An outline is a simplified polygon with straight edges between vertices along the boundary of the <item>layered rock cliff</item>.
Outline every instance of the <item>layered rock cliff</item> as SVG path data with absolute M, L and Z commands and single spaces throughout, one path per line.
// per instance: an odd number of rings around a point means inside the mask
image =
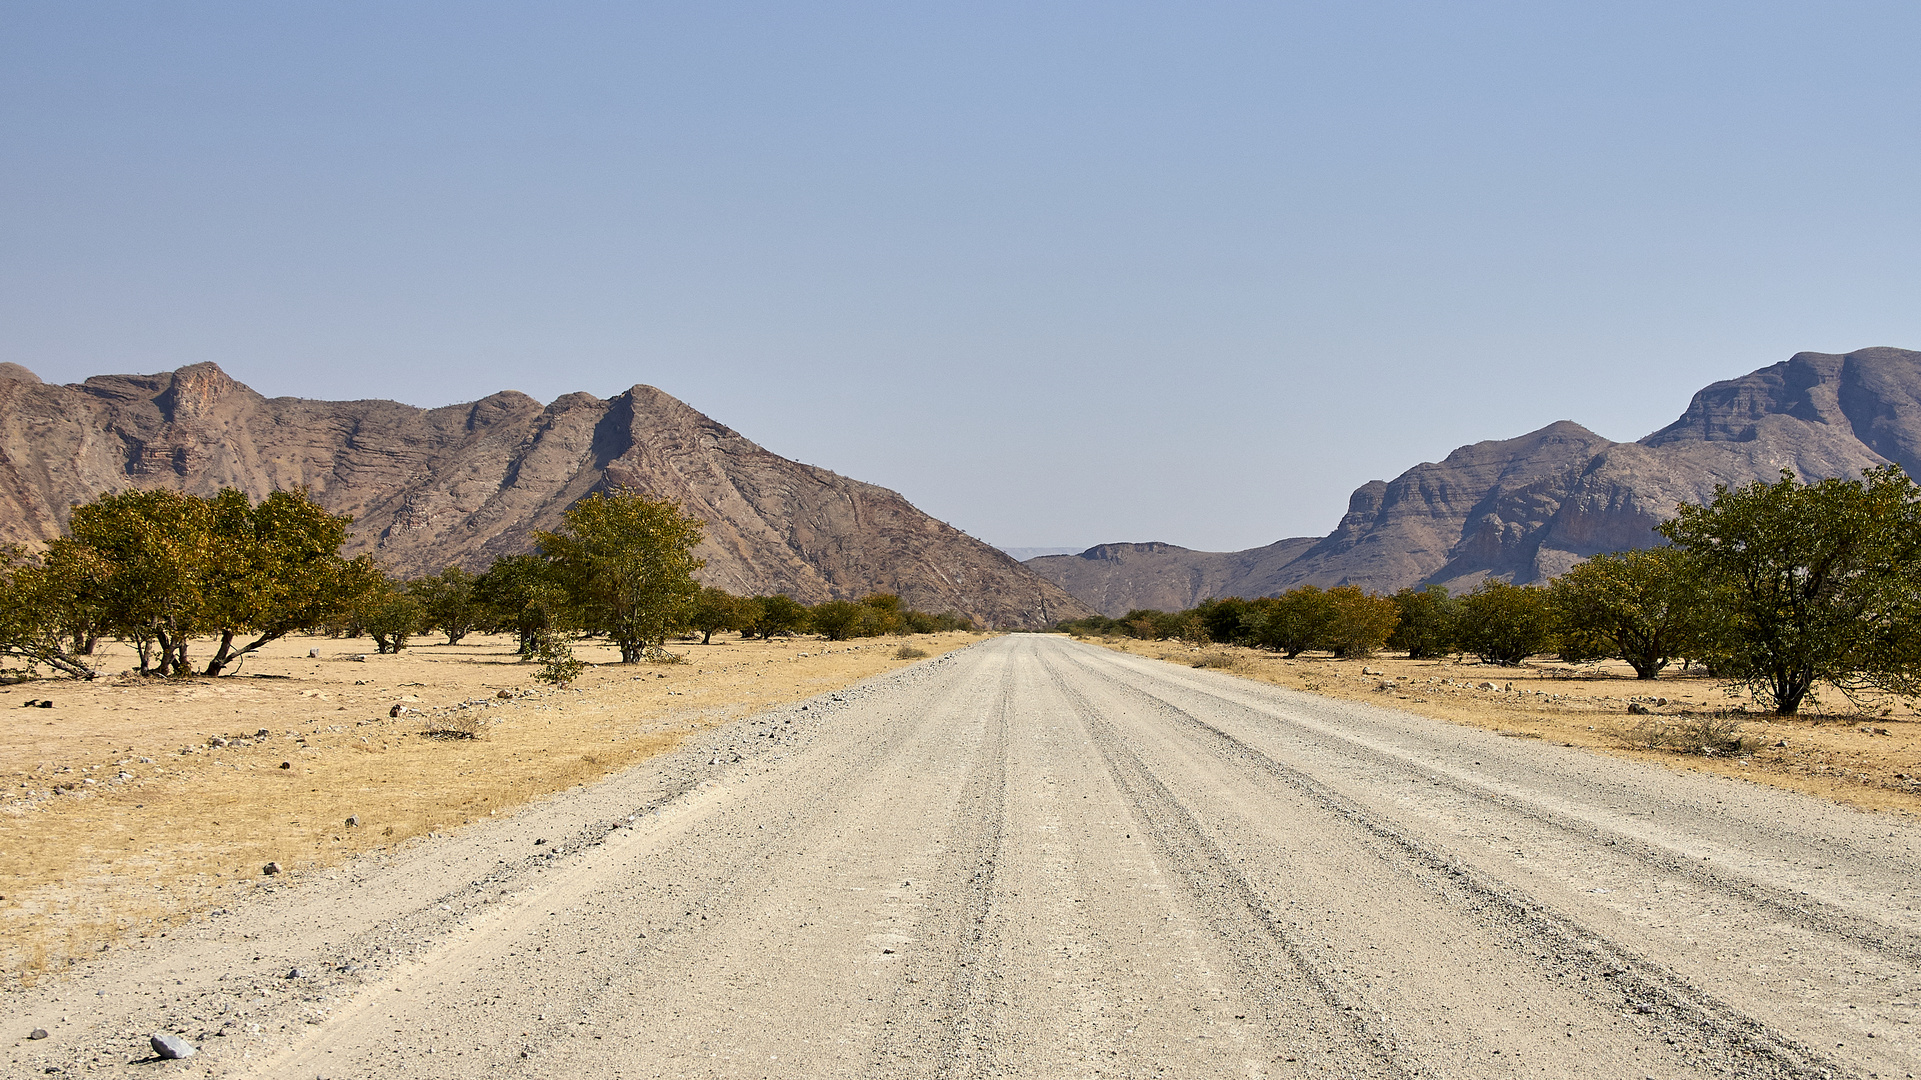
M 1211 596 L 1262 596 L 1300 585 L 1354 584 L 1378 592 L 1434 582 L 1462 591 L 1490 575 L 1521 583 L 1544 581 L 1595 553 L 1653 545 L 1655 528 L 1679 503 L 1706 501 L 1717 485 L 1776 479 L 1784 467 L 1805 479 L 1858 475 L 1862 468 L 1892 462 L 1921 477 L 1921 352 L 1876 347 L 1842 355 L 1809 353 L 1699 391 L 1676 422 L 1634 443 L 1614 443 L 1566 420 L 1516 438 L 1461 447 L 1438 463 L 1423 463 L 1391 481 L 1372 481 L 1353 492 L 1347 514 L 1328 537 L 1287 540 L 1243 552 L 1198 552 L 1163 544 L 1105 544 L 1080 554 L 1032 559 L 1027 565 L 1110 616 L 1138 607 L 1180 610 Z
M 1090 610 L 1003 553 L 919 512 L 897 493 L 780 457 L 655 388 L 640 385 L 608 401 L 577 392 L 547 404 L 507 391 L 476 402 L 427 410 L 387 401 L 335 402 L 263 397 L 208 363 L 156 375 L 101 375 L 76 385 L 46 385 L 22 367 L 0 364 L 0 540 L 35 545 L 60 534 L 73 504 L 124 488 L 165 486 L 204 495 L 230 485 L 258 497 L 272 490 L 305 486 L 326 508 L 355 517 L 350 553 L 371 552 L 392 571 L 406 576 L 454 564 L 480 569 L 500 555 L 529 550 L 532 530 L 556 528 L 567 508 L 586 494 L 622 486 L 673 499 L 707 523 L 701 580 L 740 594 L 783 592 L 806 604 L 887 590 L 920 610 L 958 612 L 990 626 L 1034 627 Z

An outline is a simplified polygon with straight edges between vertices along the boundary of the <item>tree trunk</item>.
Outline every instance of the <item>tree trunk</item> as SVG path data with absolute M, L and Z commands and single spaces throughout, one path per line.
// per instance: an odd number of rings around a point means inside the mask
M 235 664 L 266 644 L 283 636 L 284 631 L 264 633 L 239 649 L 229 649 L 234 635 L 231 631 L 223 633 L 221 646 L 214 661 L 210 662 L 205 673 L 210 676 L 219 676 L 227 665 Z
M 213 656 L 209 661 L 204 673 L 211 678 L 219 676 L 225 665 L 233 659 L 232 645 L 235 634 L 232 630 L 222 631 L 219 644 Z
M 1771 679 L 1776 715 L 1795 715 L 1812 688 L 1814 677 L 1813 671 L 1805 665 L 1793 666 L 1783 664 L 1775 667 Z
M 171 677 L 176 673 L 178 666 L 184 664 L 186 645 L 184 641 L 176 641 L 173 635 L 165 628 L 155 627 L 155 635 L 158 651 L 158 664 L 156 673 L 162 678 Z

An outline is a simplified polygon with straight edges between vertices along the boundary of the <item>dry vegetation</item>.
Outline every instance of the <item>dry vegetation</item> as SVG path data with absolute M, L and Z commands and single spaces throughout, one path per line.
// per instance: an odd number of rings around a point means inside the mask
M 293 873 L 467 823 L 607 774 L 674 747 L 689 734 L 764 707 L 805 698 L 908 663 L 910 651 L 945 652 L 980 639 L 980 634 L 951 633 L 914 638 L 831 643 L 809 639 L 672 645 L 689 663 L 618 665 L 612 647 L 579 646 L 581 658 L 596 664 L 566 691 L 541 687 L 514 654 L 512 637 L 469 637 L 459 645 L 419 644 L 396 656 L 377 656 L 365 641 L 297 637 L 270 645 L 235 677 L 164 680 L 121 675 L 86 684 L 52 678 L 0 688 L 0 965 L 24 979 L 110 945 L 122 933 L 160 933 L 186 912 L 213 906 L 259 881 L 269 861 Z M 102 645 L 107 671 L 134 663 Z M 53 708 L 24 707 L 49 698 Z
M 1575 666 L 1539 659 L 1520 667 L 1498 667 L 1449 659 L 1412 661 L 1390 654 L 1362 662 L 1305 656 L 1292 660 L 1250 648 L 1108 638 L 1100 643 L 1120 651 L 1220 670 L 1294 689 L 1395 707 L 1426 716 L 1489 729 L 1510 737 L 1539 738 L 1683 768 L 1710 771 L 1817 795 L 1864 809 L 1921 813 L 1921 720 L 1911 703 L 1880 702 L 1869 712 L 1858 711 L 1837 691 L 1823 687 L 1822 704 L 1789 718 L 1776 717 L 1706 675 L 1671 673 L 1652 681 L 1636 680 L 1625 663 L 1611 662 Z

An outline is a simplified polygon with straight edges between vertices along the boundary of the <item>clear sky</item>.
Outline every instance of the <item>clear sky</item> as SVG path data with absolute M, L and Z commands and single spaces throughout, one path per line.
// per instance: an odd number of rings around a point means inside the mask
M 1921 5 L 1906 3 L 979 3 L 367 3 L 0 2 L 0 355 L 55 382 L 211 360 L 266 394 L 446 404 L 513 387 L 540 398 L 655 384 L 776 452 L 900 490 L 925 510 L 993 543 L 1040 546 L 1155 539 L 1220 550 L 1329 530 L 1353 488 L 1481 439 L 1510 437 L 1564 417 L 1633 440 L 1673 419 L 1696 388 L 1806 351 L 1921 345 Z

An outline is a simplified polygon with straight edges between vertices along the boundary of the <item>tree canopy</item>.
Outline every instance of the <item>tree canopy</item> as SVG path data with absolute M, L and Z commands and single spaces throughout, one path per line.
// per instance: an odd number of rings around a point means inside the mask
M 1545 590 L 1536 586 L 1518 586 L 1490 577 L 1460 599 L 1458 638 L 1463 647 L 1480 655 L 1485 662 L 1508 666 L 1517 666 L 1529 656 L 1547 649 L 1553 641 L 1553 625 Z
M 1334 605 L 1327 593 L 1314 586 L 1302 586 L 1272 598 L 1267 598 L 1252 605 L 1254 624 L 1249 635 L 1254 644 L 1279 651 L 1291 658 L 1307 650 L 1322 647 L 1335 616 Z
M 1709 596 L 1715 615 L 1709 626 L 1709 642 L 1724 670 L 1784 715 L 1794 714 L 1822 680 L 1848 693 L 1871 690 L 1909 694 L 1921 692 L 1921 523 L 1921 491 L 1897 466 L 1867 469 L 1861 478 L 1802 484 L 1786 469 L 1776 483 L 1756 482 L 1741 488 L 1718 487 L 1707 505 L 1685 505 L 1658 531 L 1681 551 Z
M 691 607 L 688 623 L 702 634 L 702 644 L 710 644 L 715 632 L 732 629 L 744 629 L 749 617 L 752 613 L 747 600 L 715 587 L 707 587 L 700 590 Z
M 457 566 L 450 566 L 435 574 L 426 576 L 407 583 L 406 590 L 420 610 L 420 629 L 434 628 L 447 635 L 447 645 L 457 644 L 464 637 L 488 622 L 486 607 L 476 594 L 477 576 Z
M 1410 659 L 1425 659 L 1445 655 L 1453 651 L 1456 645 L 1459 603 L 1450 597 L 1446 588 L 1440 585 L 1430 585 L 1423 588 L 1403 588 L 1395 593 L 1393 599 L 1399 614 L 1399 620 L 1387 643 L 1390 647 L 1406 650 Z
M 1333 587 L 1325 594 L 1331 613 L 1319 644 L 1343 658 L 1367 658 L 1385 646 L 1399 620 L 1399 609 L 1392 598 L 1367 593 L 1357 586 L 1347 585 Z
M 809 615 L 809 623 L 814 631 L 833 641 L 844 640 L 861 625 L 863 614 L 862 606 L 852 601 L 840 600 L 829 600 L 813 606 Z
M 584 629 L 605 634 L 619 648 L 623 664 L 638 661 L 648 646 L 660 647 L 683 623 L 700 589 L 692 574 L 704 564 L 691 553 L 701 539 L 704 526 L 700 520 L 684 514 L 677 503 L 624 489 L 587 496 L 568 509 L 561 531 L 535 533 L 541 555 L 548 560 L 581 617 Z
M 289 633 L 313 627 L 351 602 L 380 578 L 370 559 L 347 560 L 340 555 L 350 518 L 329 514 L 302 491 L 276 491 L 256 504 L 237 489 L 225 489 L 210 498 L 163 490 L 131 491 L 106 496 L 75 508 L 69 535 L 51 542 L 41 562 L 48 582 L 64 582 L 89 599 L 84 610 L 100 629 L 129 637 L 141 650 L 143 671 L 156 649 L 159 675 L 186 671 L 188 641 L 198 635 L 214 635 L 218 641 L 204 673 L 214 677 L 260 647 Z
M 1676 657 L 1700 655 L 1707 618 L 1703 593 L 1695 576 L 1687 572 L 1680 550 L 1669 547 L 1595 555 L 1552 581 L 1547 590 L 1562 658 L 1573 662 L 1604 657 L 1624 659 L 1641 679 L 1653 679 Z

